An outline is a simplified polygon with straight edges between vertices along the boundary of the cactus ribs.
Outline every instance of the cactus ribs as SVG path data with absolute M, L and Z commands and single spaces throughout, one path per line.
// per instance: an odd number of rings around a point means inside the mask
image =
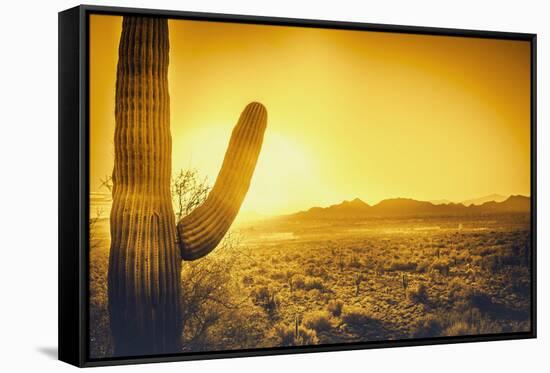
M 171 162 L 170 103 L 168 88 L 169 38 L 167 19 L 144 17 L 124 17 L 119 49 L 116 86 L 115 125 L 115 159 L 113 173 L 113 205 L 110 218 L 111 242 L 108 277 L 109 313 L 115 356 L 131 356 L 180 352 L 181 335 L 180 300 L 181 261 L 201 258 L 213 250 L 230 227 L 248 190 L 262 144 L 267 120 L 267 111 L 260 103 L 252 103 L 246 106 L 234 128 L 221 170 L 211 192 L 203 204 L 176 224 L 170 193 Z

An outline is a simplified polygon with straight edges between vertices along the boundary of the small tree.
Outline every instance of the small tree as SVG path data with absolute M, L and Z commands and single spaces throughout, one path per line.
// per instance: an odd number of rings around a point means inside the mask
M 240 247 L 242 239 L 238 234 L 229 231 L 213 253 L 199 260 L 185 263 L 185 269 L 182 273 L 181 291 L 182 295 L 182 324 L 183 328 L 182 347 L 184 351 L 202 351 L 212 349 L 247 348 L 251 344 L 248 340 L 257 340 L 257 335 L 262 331 L 257 331 L 246 322 L 242 305 L 249 300 L 240 289 L 240 282 L 231 273 L 237 262 L 244 257 Z M 178 220 L 186 216 L 205 201 L 211 188 L 206 177 L 202 178 L 196 169 L 180 170 L 172 179 L 171 190 L 175 214 Z
M 248 325 L 243 314 L 243 304 L 249 300 L 240 287 L 240 281 L 232 274 L 232 270 L 242 257 L 239 247 L 240 243 L 240 237 L 230 231 L 217 248 L 215 253 L 196 261 L 187 263 L 182 274 L 182 301 L 183 351 L 200 351 L 212 349 L 247 348 L 247 338 L 254 338 L 255 331 L 245 330 Z
M 104 209 L 100 207 L 96 208 L 95 215 L 92 217 L 90 214 L 89 221 L 89 235 L 90 251 L 98 247 L 100 242 L 97 238 L 97 226 L 100 220 L 104 214 Z M 107 174 L 104 178 L 100 178 L 100 185 L 99 189 L 105 189 L 111 192 L 112 190 L 112 177 Z
M 104 178 L 100 179 L 100 188 L 104 188 L 108 190 L 110 192 L 112 192 L 113 185 L 112 176 L 108 175 L 107 174 Z
M 201 178 L 196 169 L 184 170 L 182 169 L 172 178 L 171 187 L 172 198 L 177 220 L 179 220 L 183 217 L 186 216 L 205 201 L 211 188 L 209 187 L 207 177 Z
M 101 208 L 97 208 L 96 211 L 95 216 L 89 218 L 89 242 L 90 250 L 92 250 L 98 247 L 99 245 L 99 241 L 96 236 L 97 236 L 97 225 L 103 214 L 103 209 Z

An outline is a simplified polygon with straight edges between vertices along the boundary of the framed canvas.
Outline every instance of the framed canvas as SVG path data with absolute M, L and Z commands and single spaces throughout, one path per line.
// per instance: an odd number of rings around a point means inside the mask
M 80 6 L 59 13 L 59 359 L 78 366 L 90 366 L 530 338 L 536 337 L 536 35 L 528 34 L 91 6 Z

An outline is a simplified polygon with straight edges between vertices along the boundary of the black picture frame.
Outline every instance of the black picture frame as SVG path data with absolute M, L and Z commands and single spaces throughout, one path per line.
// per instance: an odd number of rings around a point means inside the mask
M 537 111 L 536 46 L 537 34 L 393 25 L 236 15 L 81 5 L 59 13 L 59 69 L 58 73 L 59 87 L 59 272 L 59 360 L 81 367 L 239 357 L 395 347 L 536 338 L 536 309 L 537 305 L 536 288 L 537 163 L 536 118 Z M 172 355 L 95 359 L 89 359 L 88 274 L 88 225 L 89 207 L 88 100 L 89 63 L 88 58 L 89 37 L 88 22 L 90 14 L 125 15 L 141 15 L 191 20 L 320 28 L 450 36 L 529 41 L 531 48 L 531 264 L 531 330 L 527 332 L 493 334 L 464 337 L 445 337 L 308 346 L 176 354 Z

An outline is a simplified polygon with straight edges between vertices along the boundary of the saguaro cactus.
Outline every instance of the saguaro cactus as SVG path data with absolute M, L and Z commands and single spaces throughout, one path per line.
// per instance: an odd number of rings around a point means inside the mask
M 110 219 L 111 231 L 111 245 L 109 262 L 108 285 L 110 322 L 116 356 L 123 356 L 179 352 L 181 334 L 180 303 L 181 260 L 194 260 L 207 254 L 215 248 L 231 225 L 247 192 L 261 148 L 268 114 L 260 103 L 251 103 L 243 111 L 233 131 L 223 164 L 213 188 L 203 205 L 181 220 L 176 227 L 170 191 L 171 165 L 170 104 L 168 88 L 169 39 L 167 19 L 124 17 L 119 49 L 116 89 L 113 186 L 113 201 Z

